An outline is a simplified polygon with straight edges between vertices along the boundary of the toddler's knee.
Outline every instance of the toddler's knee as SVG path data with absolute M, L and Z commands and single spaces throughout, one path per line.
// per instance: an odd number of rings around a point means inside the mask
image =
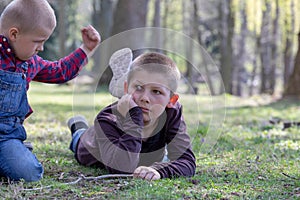
M 8 177 L 15 181 L 18 181 L 23 180 L 27 182 L 31 182 L 38 181 L 41 179 L 42 179 L 44 170 L 42 165 L 39 163 L 26 163 L 28 164 L 24 165 L 16 170 L 15 171 L 14 173 L 11 173 Z
M 23 179 L 27 182 L 40 181 L 38 180 L 42 179 L 44 170 L 42 165 L 39 163 L 32 166 L 32 167 L 28 169 L 28 173 L 26 173 L 25 172 L 24 177 Z

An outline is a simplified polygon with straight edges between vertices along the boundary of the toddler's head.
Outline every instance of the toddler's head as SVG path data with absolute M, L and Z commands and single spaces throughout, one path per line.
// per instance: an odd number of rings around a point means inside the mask
M 37 29 L 41 28 L 46 29 L 54 30 L 56 24 L 56 20 L 55 16 L 54 11 L 46 0 L 13 0 L 4 10 L 1 15 L 0 20 L 0 29 L 2 34 L 6 33 L 12 28 L 18 28 L 19 31 L 23 33 L 31 33 Z
M 1 15 L 0 20 L 0 34 L 4 35 L 8 39 L 11 46 L 15 54 L 15 56 L 21 60 L 27 60 L 38 53 L 39 51 L 43 51 L 43 46 L 53 32 L 56 25 L 56 21 L 54 11 L 46 0 L 14 0 L 6 7 Z

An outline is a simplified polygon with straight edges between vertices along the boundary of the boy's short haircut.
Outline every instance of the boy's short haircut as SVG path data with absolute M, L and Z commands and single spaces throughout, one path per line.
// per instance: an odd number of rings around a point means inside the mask
M 36 30 L 39 28 L 55 29 L 54 28 L 56 25 L 56 19 L 54 11 L 50 5 L 47 0 L 13 0 L 4 10 L 1 15 L 0 20 L 0 29 L 3 33 L 3 31 L 7 31 L 13 27 L 18 28 L 20 32 L 25 33 L 29 33 Z
M 134 73 L 138 71 L 144 70 L 148 72 L 150 73 L 148 74 L 155 73 L 159 73 L 165 75 L 166 79 L 168 79 L 168 83 L 169 83 L 168 87 L 172 92 L 176 92 L 180 78 L 180 73 L 178 68 L 176 64 L 173 60 L 166 56 L 162 54 L 154 52 L 149 52 L 151 53 L 145 53 L 136 58 L 131 65 L 130 68 L 128 75 L 128 83 L 129 83 Z

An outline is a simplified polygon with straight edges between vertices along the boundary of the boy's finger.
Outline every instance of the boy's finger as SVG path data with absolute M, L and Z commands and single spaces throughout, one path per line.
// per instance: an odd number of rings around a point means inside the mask
M 134 174 L 138 174 L 142 169 L 141 165 L 140 167 L 139 167 L 134 170 Z
M 147 174 L 148 173 L 144 170 L 143 170 L 139 173 L 138 177 L 141 177 L 139 178 L 145 179 L 145 178 Z
M 155 175 L 153 172 L 148 172 L 145 177 L 144 179 L 151 181 L 153 179 Z

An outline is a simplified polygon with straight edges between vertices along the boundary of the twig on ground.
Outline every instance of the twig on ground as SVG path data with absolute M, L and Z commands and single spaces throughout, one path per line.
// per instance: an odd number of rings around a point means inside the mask
M 296 180 L 300 180 L 300 178 L 297 178 L 289 175 L 283 172 L 282 173 L 283 175 L 289 178 Z
M 133 174 L 111 174 L 103 175 L 95 177 L 87 177 L 81 174 L 79 178 L 77 180 L 70 182 L 65 183 L 61 183 L 61 185 L 74 185 L 78 183 L 83 180 L 91 181 L 91 180 L 95 181 L 104 179 L 121 178 L 132 178 L 133 176 Z M 37 188 L 31 188 L 29 189 L 25 188 L 21 190 L 25 191 L 33 191 L 47 189 L 52 187 L 55 185 L 48 185 L 50 186 L 46 186 Z

